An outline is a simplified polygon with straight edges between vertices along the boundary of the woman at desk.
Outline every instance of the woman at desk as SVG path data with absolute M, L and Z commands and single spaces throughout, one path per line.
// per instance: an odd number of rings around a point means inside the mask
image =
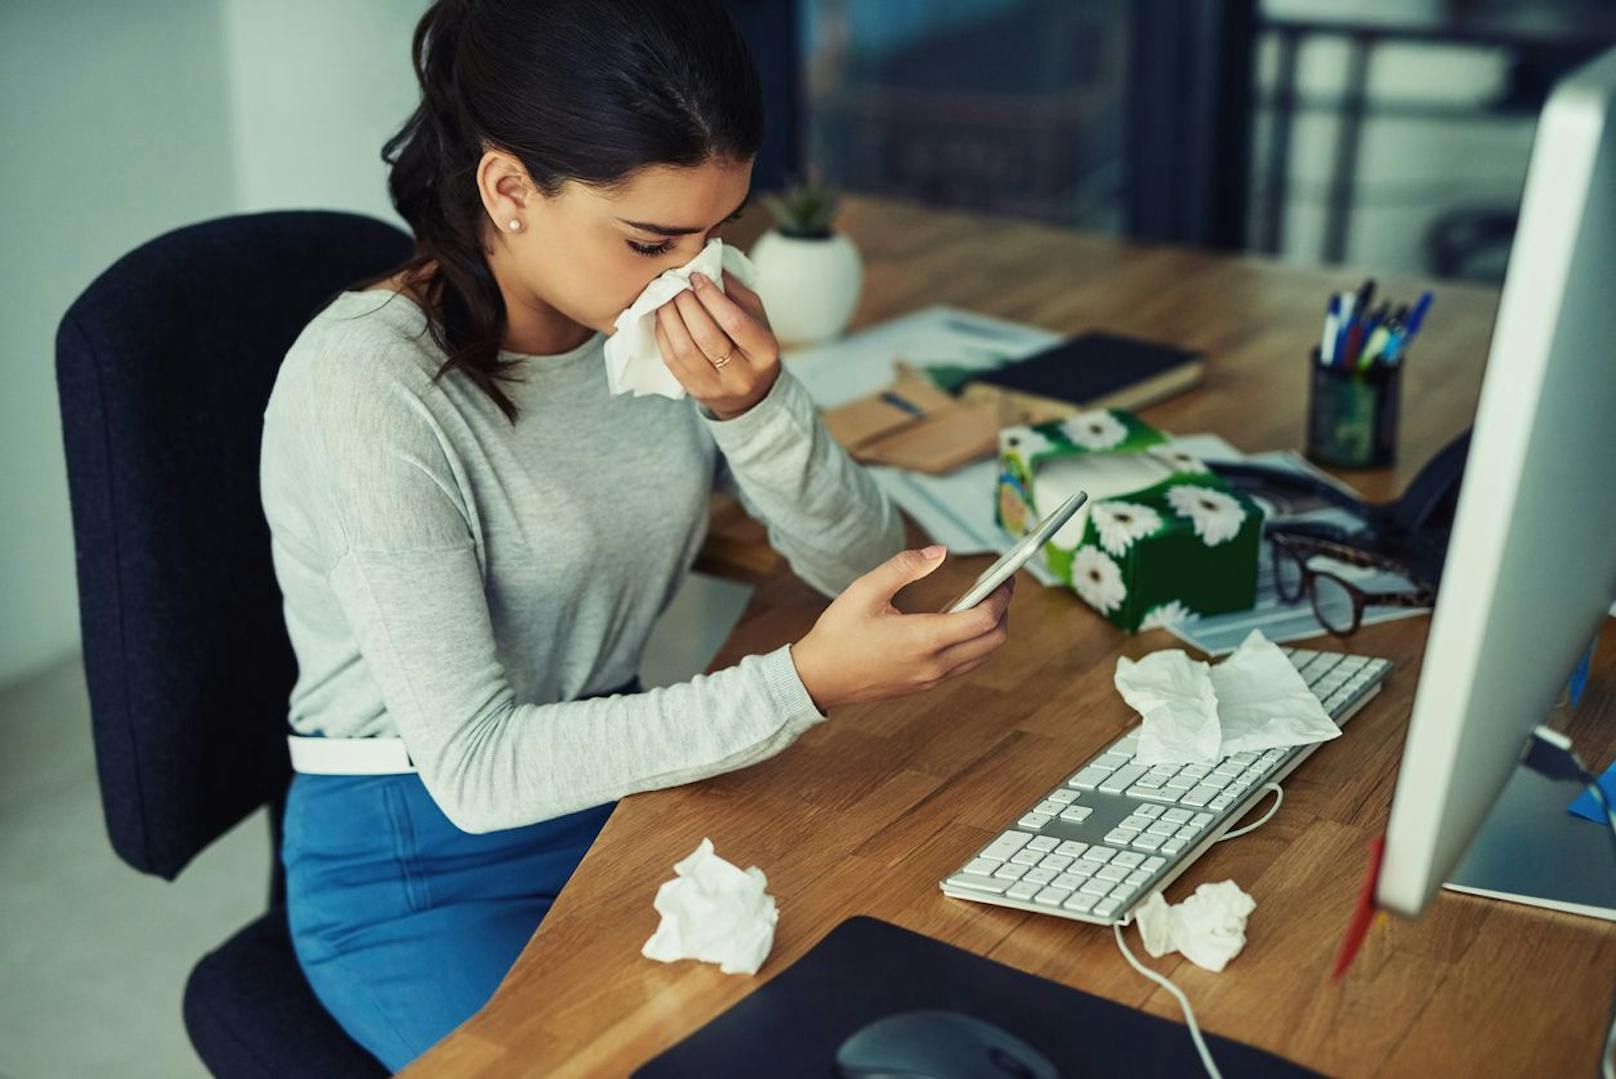
M 723 291 L 703 278 L 657 312 L 659 351 L 693 400 L 609 395 L 601 346 L 616 317 L 657 275 L 690 260 L 744 202 L 763 125 L 760 85 L 743 41 L 716 0 L 532 3 L 528 0 L 453 0 L 432 5 L 414 35 L 421 104 L 386 148 L 392 200 L 415 234 L 415 256 L 385 278 L 339 294 L 305 329 L 286 357 L 265 415 L 260 485 L 299 673 L 290 704 L 295 774 L 283 821 L 289 916 L 297 956 L 319 998 L 350 1035 L 397 1070 L 480 1008 L 507 972 L 620 797 L 741 768 L 777 753 L 839 705 L 912 693 L 981 665 L 1004 640 L 1008 588 L 960 615 L 899 614 L 890 597 L 941 562 L 941 550 L 903 551 L 900 517 L 872 481 L 825 433 L 802 386 L 784 369 L 758 297 L 726 275 Z M 802 640 L 682 684 L 641 693 L 634 678 L 648 634 L 698 553 L 714 484 L 732 487 L 804 580 L 835 600 Z

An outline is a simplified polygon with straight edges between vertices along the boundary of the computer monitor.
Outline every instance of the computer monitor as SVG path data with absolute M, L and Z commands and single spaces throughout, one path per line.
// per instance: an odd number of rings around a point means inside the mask
M 1616 50 L 1571 74 L 1555 89 L 1540 116 L 1442 579 L 1395 793 L 1376 892 L 1378 906 L 1410 916 L 1420 913 L 1460 860 L 1510 776 L 1533 728 L 1546 718 L 1616 597 Z

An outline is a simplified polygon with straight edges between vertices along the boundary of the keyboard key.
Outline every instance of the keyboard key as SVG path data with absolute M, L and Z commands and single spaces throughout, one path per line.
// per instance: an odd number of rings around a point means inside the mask
M 1112 863 L 1129 868 L 1134 868 L 1139 866 L 1144 860 L 1144 856 L 1132 851 L 1122 851 L 1112 859 Z
M 1036 852 L 1048 853 L 1055 850 L 1060 841 L 1056 837 L 1046 836 L 1038 836 L 1027 842 L 1026 849 Z
M 1183 839 L 1187 841 L 1193 841 L 1200 833 L 1201 829 L 1192 824 L 1182 826 L 1177 833 L 1177 838 Z
M 948 878 L 947 882 L 950 886 L 960 889 L 966 889 L 987 894 L 1004 894 L 1011 882 L 993 877 L 961 873 Z
M 967 863 L 961 872 L 983 875 L 991 875 L 1000 863 L 989 859 L 978 857 Z
M 1102 864 L 1090 861 L 1079 859 L 1068 868 L 1067 874 L 1084 879 L 1095 874 Z
M 1217 792 L 1214 788 L 1203 786 L 1198 786 L 1185 794 L 1180 800 L 1181 804 L 1192 807 L 1201 807 L 1207 805 Z M 1028 824 L 1028 818 L 1024 817 L 1022 821 L 1023 826 Z
M 1162 815 L 1162 819 L 1171 823 L 1180 824 L 1189 822 L 1195 814 L 1183 809 L 1168 809 Z
M 1203 778 L 1203 785 L 1219 790 L 1227 786 L 1233 781 L 1231 777 L 1220 775 L 1212 775 Z M 1039 811 L 1043 811 L 1041 806 Z
M 1072 805 L 1063 810 L 1060 815 L 1061 820 L 1070 823 L 1081 823 L 1087 819 L 1092 812 L 1092 807 L 1077 805 Z
M 1010 857 L 1011 863 L 1030 867 L 1035 865 L 1042 859 L 1040 853 L 1029 848 L 1025 848 Z
M 1043 886 L 1034 883 L 1023 881 L 1019 881 L 1009 887 L 1005 893 L 1007 898 L 1019 901 L 1029 901 L 1035 895 L 1042 890 Z
M 1189 777 L 1178 775 L 1169 779 L 1165 785 L 1168 789 L 1184 791 L 1192 788 L 1196 785 L 1195 780 Z
M 1073 802 L 1078 798 L 1078 793 L 1068 788 L 1061 788 L 1049 793 L 1047 797 L 1048 801 L 1059 803 L 1062 805 L 1067 805 Z
M 1023 879 L 1033 883 L 1042 884 L 1047 884 L 1051 882 L 1057 874 L 1053 870 L 1049 870 L 1040 868 L 1035 868 L 1027 871 Z
M 1190 778 L 1197 778 L 1204 777 L 1212 771 L 1212 765 L 1204 764 L 1189 764 L 1182 768 L 1180 773 Z
M 1151 873 L 1142 869 L 1135 869 L 1126 879 L 1126 883 L 1136 887 L 1148 881 L 1152 875 Z
M 1148 852 L 1154 851 L 1163 846 L 1168 840 L 1162 836 L 1146 833 L 1137 837 L 1132 845 L 1136 849 Z
M 1101 793 L 1120 794 L 1127 790 L 1146 771 L 1143 767 L 1130 764 L 1119 769 L 1100 783 L 1098 789 Z
M 1065 870 L 1073 860 L 1071 856 L 1052 854 L 1047 856 L 1039 863 L 1039 867 L 1059 871 Z
M 1113 848 L 1101 845 L 1093 845 L 1084 853 L 1083 858 L 1091 862 L 1102 863 L 1109 861 L 1118 851 Z
M 1001 861 L 1007 860 L 1033 837 L 1028 833 L 1012 830 L 1004 833 L 982 851 L 981 856 Z
M 1188 841 L 1177 838 L 1173 838 L 1163 842 L 1160 849 L 1169 857 L 1176 855 L 1186 848 Z
M 1140 807 L 1134 811 L 1134 815 L 1141 816 L 1149 819 L 1153 819 L 1162 815 L 1164 810 L 1161 805 L 1145 805 Z
M 1063 909 L 1074 913 L 1083 914 L 1089 913 L 1096 901 L 1096 897 L 1079 892 L 1070 897 L 1063 905 Z
M 1110 774 L 1109 770 L 1096 768 L 1092 765 L 1079 771 L 1068 780 L 1068 785 L 1079 790 L 1093 790 L 1097 788 L 1100 782 Z
M 1212 823 L 1214 818 L 1213 814 L 1207 812 L 1195 813 L 1189 822 L 1198 828 L 1202 828 Z
M 1040 905 L 1052 906 L 1057 907 L 1073 893 L 1070 889 L 1047 887 L 1034 897 L 1034 901 Z
M 1019 827 L 1035 830 L 1040 829 L 1052 819 L 1051 815 L 1034 812 L 1030 812 L 1022 817 L 1018 822 Z
M 1112 863 L 1101 866 L 1093 876 L 1097 879 L 1115 883 L 1125 880 L 1130 871 L 1126 868 L 1116 864 Z
M 1119 909 L 1120 905 L 1116 900 L 1102 900 L 1095 905 L 1091 912 L 1095 916 L 1103 918 L 1109 918 Z
M 1105 836 L 1105 842 L 1119 847 L 1127 846 L 1134 837 L 1140 834 L 1132 829 L 1119 828 L 1114 829 Z
M 1234 802 L 1233 797 L 1227 794 L 1221 794 L 1209 803 L 1209 808 L 1216 812 L 1221 812 Z
M 1110 898 L 1117 900 L 1120 902 L 1125 902 L 1132 898 L 1133 894 L 1137 890 L 1137 886 L 1122 882 L 1117 884 L 1110 894 Z
M 1050 887 L 1062 888 L 1068 891 L 1075 890 L 1087 877 L 1069 873 L 1060 873 L 1050 883 Z
M 1146 859 L 1140 868 L 1148 872 L 1153 874 L 1159 870 L 1165 863 L 1165 859 L 1158 856 L 1153 856 Z
M 1150 834 L 1160 835 L 1165 837 L 1175 834 L 1179 826 L 1164 820 L 1159 820 L 1152 823 L 1146 831 Z
M 1166 804 L 1176 803 L 1183 792 L 1179 789 L 1166 787 L 1158 788 L 1145 788 L 1136 784 L 1126 792 L 1127 796 L 1136 800 Z
M 1075 858 L 1081 856 L 1087 848 L 1087 844 L 1077 841 L 1068 840 L 1060 843 L 1055 852 L 1064 855 L 1069 855 Z
M 1078 892 L 1097 897 L 1108 895 L 1112 889 L 1112 883 L 1097 879 L 1089 879 L 1079 886 Z
M 1102 768 L 1109 772 L 1128 764 L 1132 761 L 1132 754 L 1120 752 L 1113 750 L 1108 750 L 1093 761 L 1090 766 Z
M 1033 812 L 1044 815 L 1052 818 L 1062 812 L 1065 807 L 1063 803 L 1059 803 L 1052 800 L 1047 800 L 1040 803 L 1034 808 Z
M 1020 879 L 1029 871 L 1029 867 L 1012 863 L 1004 863 L 990 875 L 1008 881 L 1015 881 Z

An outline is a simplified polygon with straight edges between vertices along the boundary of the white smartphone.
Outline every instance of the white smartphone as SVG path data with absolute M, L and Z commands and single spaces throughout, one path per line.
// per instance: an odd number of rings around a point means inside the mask
M 1087 500 L 1086 492 L 1078 491 L 1042 520 L 1009 551 L 982 573 L 968 590 L 945 609 L 943 613 L 956 613 L 974 607 L 1025 564 L 1071 517 Z

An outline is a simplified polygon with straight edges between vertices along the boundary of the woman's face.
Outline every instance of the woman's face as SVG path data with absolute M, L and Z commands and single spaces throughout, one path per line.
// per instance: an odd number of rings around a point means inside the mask
M 745 204 L 750 186 L 752 162 L 714 159 L 695 167 L 648 166 L 630 175 L 624 183 L 607 190 L 568 180 L 553 197 L 537 192 L 514 157 L 491 151 L 479 170 L 484 203 L 490 215 L 490 261 L 508 299 L 542 310 L 545 306 L 586 327 L 610 334 L 616 318 L 656 276 L 693 258 Z M 513 218 L 522 224 L 518 231 L 507 227 Z

